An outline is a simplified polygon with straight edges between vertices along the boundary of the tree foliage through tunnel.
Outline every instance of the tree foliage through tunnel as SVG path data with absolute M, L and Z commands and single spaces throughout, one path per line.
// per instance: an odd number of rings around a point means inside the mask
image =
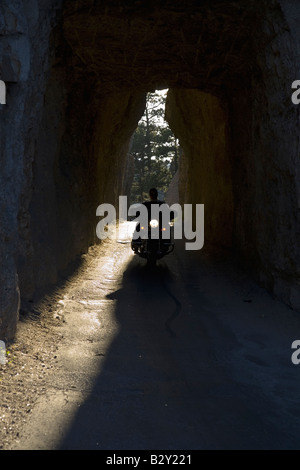
M 156 187 L 163 192 L 166 193 L 173 177 L 174 177 L 178 168 L 179 155 L 180 151 L 178 141 L 172 132 L 168 124 L 164 119 L 165 102 L 167 93 L 167 89 L 153 93 L 148 93 L 147 96 L 145 112 L 134 134 L 131 148 L 130 155 L 134 162 L 134 171 L 133 182 L 131 190 L 131 202 L 142 202 L 147 195 L 150 187 Z

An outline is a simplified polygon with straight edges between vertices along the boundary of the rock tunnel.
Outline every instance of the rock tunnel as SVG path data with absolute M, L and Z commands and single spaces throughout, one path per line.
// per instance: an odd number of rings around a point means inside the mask
M 131 137 L 144 110 L 146 92 L 167 88 L 166 118 L 183 149 L 180 171 L 180 203 L 205 204 L 205 242 L 212 245 L 220 245 L 233 250 L 259 283 L 293 308 L 300 310 L 300 281 L 299 213 L 300 205 L 298 108 L 291 103 L 291 86 L 299 70 L 300 35 L 297 31 L 298 12 L 294 1 L 182 1 L 58 0 L 27 0 L 23 2 L 3 0 L 0 7 L 0 77 L 7 85 L 7 105 L 1 105 L 1 161 L 0 292 L 1 306 L 0 325 L 1 337 L 10 338 L 14 335 L 21 303 L 32 300 L 36 292 L 56 283 L 59 273 L 96 241 L 96 209 L 100 203 L 115 203 L 126 187 L 126 158 Z

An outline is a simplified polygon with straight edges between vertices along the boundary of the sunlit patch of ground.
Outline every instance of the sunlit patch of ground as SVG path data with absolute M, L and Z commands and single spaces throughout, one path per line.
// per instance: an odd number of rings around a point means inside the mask
M 132 255 L 129 247 L 130 237 L 134 227 L 130 224 L 123 224 L 121 230 L 110 240 L 106 240 L 99 245 L 90 248 L 89 253 L 83 256 L 81 266 L 62 286 L 55 289 L 38 303 L 32 303 L 26 312 L 22 312 L 15 341 L 11 344 L 7 344 L 7 365 L 0 365 L 0 449 L 7 449 L 17 443 L 23 426 L 29 419 L 33 408 L 38 398 L 45 394 L 51 380 L 51 375 L 59 366 L 57 352 L 62 341 L 71 334 L 69 320 L 70 310 L 74 315 L 78 314 L 85 326 L 85 334 L 90 334 L 102 328 L 98 313 L 105 303 L 109 302 L 105 297 L 108 292 L 115 289 L 119 263 Z M 76 351 L 76 338 L 74 338 L 74 351 L 69 351 L 72 356 Z M 110 339 L 107 345 L 109 347 Z

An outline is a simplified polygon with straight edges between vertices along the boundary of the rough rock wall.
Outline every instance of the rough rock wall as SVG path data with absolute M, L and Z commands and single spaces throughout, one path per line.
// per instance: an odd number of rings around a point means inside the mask
M 300 15 L 300 9 L 295 2 L 282 2 L 283 10 L 276 6 L 262 22 L 263 35 L 255 37 L 255 60 L 252 74 L 247 77 L 237 78 L 224 86 L 215 97 L 195 91 L 173 89 L 169 95 L 167 106 L 167 117 L 175 134 L 179 137 L 184 152 L 181 168 L 180 186 L 182 202 L 205 203 L 206 210 L 205 227 L 205 239 L 214 243 L 231 243 L 239 255 L 243 265 L 248 266 L 259 282 L 292 307 L 300 311 L 300 250 L 299 173 L 300 169 L 299 150 L 299 109 L 291 103 L 291 85 L 298 73 L 300 37 L 295 22 Z M 222 134 L 221 127 L 228 129 Z
M 235 223 L 234 227 L 235 243 L 245 264 L 249 266 L 259 281 L 282 300 L 299 310 L 300 306 L 299 262 L 300 258 L 299 229 L 300 216 L 299 207 L 299 110 L 291 102 L 291 85 L 298 73 L 297 50 L 299 46 L 294 40 L 285 17 L 278 7 L 264 19 L 263 29 L 268 39 L 264 45 L 257 43 L 257 69 L 248 85 L 248 89 L 239 87 L 229 100 L 231 131 L 231 153 L 234 161 L 233 170 L 235 205 Z
M 169 91 L 166 106 L 166 117 L 173 131 L 180 140 L 183 150 L 180 166 L 181 166 L 180 199 L 183 203 L 196 204 L 205 204 L 205 242 L 217 244 L 232 247 L 233 206 L 233 194 L 231 177 L 232 171 L 229 155 L 228 134 L 228 118 L 218 98 L 206 93 L 196 90 L 179 90 L 173 89 Z
M 37 144 L 33 178 L 31 204 L 29 210 L 31 218 L 29 240 L 31 256 L 27 253 L 23 271 L 19 265 L 20 286 L 23 300 L 27 300 L 40 289 L 56 282 L 60 272 L 66 269 L 71 261 L 88 250 L 89 245 L 96 243 L 96 210 L 99 204 L 110 203 L 117 207 L 119 195 L 123 194 L 125 165 L 130 139 L 144 110 L 145 100 L 145 93 L 122 93 L 103 96 L 94 82 L 86 89 L 76 82 L 62 80 L 64 74 L 60 67 L 54 67 L 46 89 L 44 110 Z
M 60 2 L 53 1 L 38 2 L 34 0 L 12 1 L 2 0 L 0 6 L 0 78 L 7 83 L 7 105 L 1 106 L 0 113 L 1 124 L 0 145 L 0 211 L 1 215 L 0 232 L 0 258 L 1 262 L 0 277 L 0 331 L 8 337 L 14 335 L 20 300 L 19 283 L 17 265 L 21 257 L 25 258 L 28 251 L 28 234 L 30 222 L 30 216 L 28 210 L 31 194 L 32 168 L 35 152 L 36 141 L 39 130 L 38 124 L 42 113 L 46 80 L 49 64 L 49 39 L 56 14 L 56 8 Z
M 179 187 L 180 173 L 178 169 L 172 180 L 165 196 L 165 200 L 167 204 L 171 205 L 180 203 Z
M 101 202 L 114 202 L 125 182 L 125 156 L 131 134 L 142 112 L 145 93 L 163 85 L 173 88 L 175 110 L 171 118 L 184 144 L 185 158 L 181 173 L 185 175 L 187 201 L 205 203 L 207 207 L 207 237 L 212 241 L 229 244 L 232 238 L 243 263 L 249 264 L 257 278 L 280 298 L 300 310 L 300 259 L 299 110 L 291 104 L 291 82 L 299 78 L 300 39 L 298 30 L 299 6 L 297 0 L 199 2 L 174 0 L 162 2 L 152 0 L 148 2 L 112 0 L 2 0 L 0 6 L 0 78 L 7 83 L 7 106 L 0 105 L 0 262 L 0 336 L 13 336 L 21 299 L 29 300 L 39 288 L 56 282 L 58 272 L 95 241 L 95 209 Z
M 0 109 L 1 124 L 0 147 L 1 152 L 0 193 L 1 222 L 0 227 L 0 338 L 13 337 L 17 322 L 21 300 L 26 310 L 26 303 L 46 287 L 57 282 L 59 273 L 96 241 L 96 207 L 103 202 L 115 204 L 118 196 L 123 193 L 125 162 L 130 139 L 144 110 L 145 102 L 145 93 L 131 91 L 114 94 L 105 93 L 95 77 L 77 77 L 72 72 L 72 55 L 62 35 L 62 3 L 54 0 L 23 1 L 1 2 L 0 9 L 0 28 L 1 78 L 7 84 L 7 104 Z

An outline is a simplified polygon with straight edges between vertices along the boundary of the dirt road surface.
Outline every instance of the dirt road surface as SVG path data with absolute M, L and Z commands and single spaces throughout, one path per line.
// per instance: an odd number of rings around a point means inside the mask
M 160 262 L 155 274 L 149 272 L 142 260 L 134 257 L 130 249 L 126 228 L 117 241 L 107 241 L 102 245 L 91 249 L 82 266 L 70 279 L 23 316 L 15 343 L 9 345 L 8 363 L 0 367 L 1 402 L 0 407 L 0 448 L 5 450 L 82 449 L 127 450 L 260 449 L 300 449 L 300 367 L 291 362 L 293 340 L 300 339 L 300 315 L 273 299 L 244 273 L 233 265 L 230 256 L 220 253 L 212 255 L 205 249 L 200 252 L 186 252 L 180 242 L 173 255 Z

